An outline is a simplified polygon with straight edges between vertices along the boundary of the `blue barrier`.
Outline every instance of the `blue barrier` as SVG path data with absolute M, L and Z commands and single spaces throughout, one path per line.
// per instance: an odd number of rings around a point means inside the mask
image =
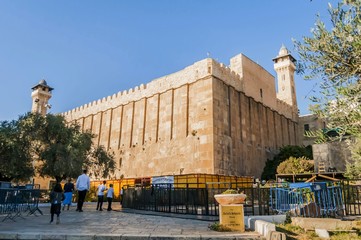
M 32 214 L 36 215 L 37 210 L 41 215 L 42 213 L 38 206 L 40 194 L 40 189 L 38 188 L 31 189 L 11 188 L 7 188 L 5 189 L 0 189 L 0 215 L 4 216 L 3 221 L 9 219 L 14 221 L 18 217 L 22 217 L 23 212 L 29 215 L 33 215 Z
M 289 212 L 292 216 L 315 217 L 332 217 L 343 216 L 345 208 L 343 202 L 342 189 L 338 183 L 317 182 L 313 183 L 293 183 L 285 185 L 286 184 L 277 185 L 270 188 L 270 207 L 275 211 L 282 214 Z

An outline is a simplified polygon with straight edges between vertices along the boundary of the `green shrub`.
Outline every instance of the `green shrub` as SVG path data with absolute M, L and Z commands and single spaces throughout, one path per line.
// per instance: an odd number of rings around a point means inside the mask
M 261 177 L 264 181 L 265 180 L 275 179 L 275 175 L 279 164 L 291 157 L 304 157 L 308 159 L 313 159 L 312 150 L 312 146 L 303 147 L 299 146 L 285 146 L 281 148 L 280 147 L 280 152 L 271 159 L 267 160 Z
M 277 173 L 280 174 L 291 174 L 306 173 L 310 173 L 314 171 L 314 166 L 313 161 L 311 161 L 304 157 L 297 157 L 299 158 L 293 157 L 289 157 L 289 158 L 278 165 L 277 169 Z
M 215 222 L 215 223 L 209 225 L 208 228 L 214 231 L 223 232 L 228 232 L 233 230 L 231 229 L 230 228 L 219 223 Z
M 225 191 L 221 193 L 223 194 L 238 194 L 238 191 L 233 189 L 228 189 Z

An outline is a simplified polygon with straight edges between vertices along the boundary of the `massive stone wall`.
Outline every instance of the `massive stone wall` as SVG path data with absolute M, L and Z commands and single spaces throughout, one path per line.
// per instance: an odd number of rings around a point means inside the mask
M 149 83 L 93 102 L 64 113 L 65 118 L 69 121 L 75 121 L 81 125 L 83 131 L 89 130 L 96 135 L 95 143 L 102 145 L 114 153 L 118 168 L 117 175 L 131 178 L 184 173 L 202 173 L 234 175 L 255 175 L 259 177 L 266 159 L 272 158 L 275 151 L 281 146 L 289 144 L 296 144 L 297 140 L 296 122 L 292 114 L 293 108 L 276 99 L 276 93 L 272 88 L 271 75 L 258 65 L 240 54 L 237 65 L 232 64 L 231 68 L 210 59 L 202 60 L 178 72 L 155 80 Z M 261 85 L 264 90 L 265 98 L 257 99 L 251 96 L 258 96 L 259 89 L 252 87 L 245 87 L 245 83 L 257 85 L 257 81 L 263 81 Z M 262 74 L 251 73 L 255 69 Z
M 82 127 L 83 131 L 89 130 L 96 134 L 95 142 L 104 146 L 109 150 L 114 152 L 119 170 L 118 175 L 122 174 L 126 177 L 142 177 L 158 175 L 163 175 L 185 173 L 213 173 L 212 106 L 212 81 L 209 77 L 173 89 L 134 101 L 112 108 L 82 117 L 76 120 Z
M 286 117 L 239 91 L 232 86 L 218 79 L 213 79 L 214 108 L 214 144 L 215 168 L 214 172 L 218 174 L 235 175 L 254 175 L 259 177 L 263 171 L 263 167 L 267 159 L 271 159 L 277 151 L 279 147 L 286 145 L 295 145 L 298 140 L 298 128 L 297 123 Z

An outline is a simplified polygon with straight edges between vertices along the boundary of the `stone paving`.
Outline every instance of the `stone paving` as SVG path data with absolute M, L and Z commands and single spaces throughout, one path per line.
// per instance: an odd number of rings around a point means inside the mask
M 38 214 L 28 216 L 18 217 L 14 221 L 7 219 L 0 223 L 0 239 L 79 239 L 83 240 L 88 239 L 116 239 L 120 240 L 129 239 L 223 239 L 262 239 L 258 233 L 252 232 L 239 233 L 235 232 L 216 232 L 209 229 L 208 225 L 215 221 L 196 220 L 198 219 L 173 217 L 175 215 L 167 216 L 150 215 L 151 212 L 134 211 L 129 209 L 121 209 L 119 203 L 114 203 L 113 211 L 95 211 L 95 203 L 87 203 L 84 207 L 84 212 L 76 212 L 74 206 L 68 211 L 62 211 L 60 218 L 60 224 L 54 222 L 50 225 L 50 206 L 46 205 L 39 207 L 43 211 L 43 215 Z M 5 218 L 2 216 L 1 221 Z

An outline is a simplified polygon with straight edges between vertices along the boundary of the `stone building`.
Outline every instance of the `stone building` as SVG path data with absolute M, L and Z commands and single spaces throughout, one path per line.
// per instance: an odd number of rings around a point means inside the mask
M 210 58 L 197 62 L 179 71 L 133 88 L 78 107 L 63 114 L 67 121 L 76 121 L 84 131 L 89 130 L 96 135 L 96 142 L 114 153 L 118 169 L 115 176 L 124 175 L 125 178 L 134 178 L 176 174 L 199 173 L 233 175 L 243 176 L 248 175 L 259 177 L 262 172 L 266 160 L 272 158 L 281 145 L 299 145 L 298 112 L 294 81 L 295 61 L 286 48 L 282 46 L 277 57 L 273 59 L 277 75 L 278 93 L 276 90 L 274 77 L 262 67 L 244 55 L 240 54 L 232 58 L 229 67 Z
M 299 116 L 299 135 L 301 139 L 300 141 L 301 145 L 306 146 L 313 145 L 316 138 L 310 137 L 306 135 L 306 132 L 320 130 L 320 129 L 324 129 L 326 128 L 326 124 L 325 120 L 320 119 L 314 114 L 309 114 L 305 115 Z

